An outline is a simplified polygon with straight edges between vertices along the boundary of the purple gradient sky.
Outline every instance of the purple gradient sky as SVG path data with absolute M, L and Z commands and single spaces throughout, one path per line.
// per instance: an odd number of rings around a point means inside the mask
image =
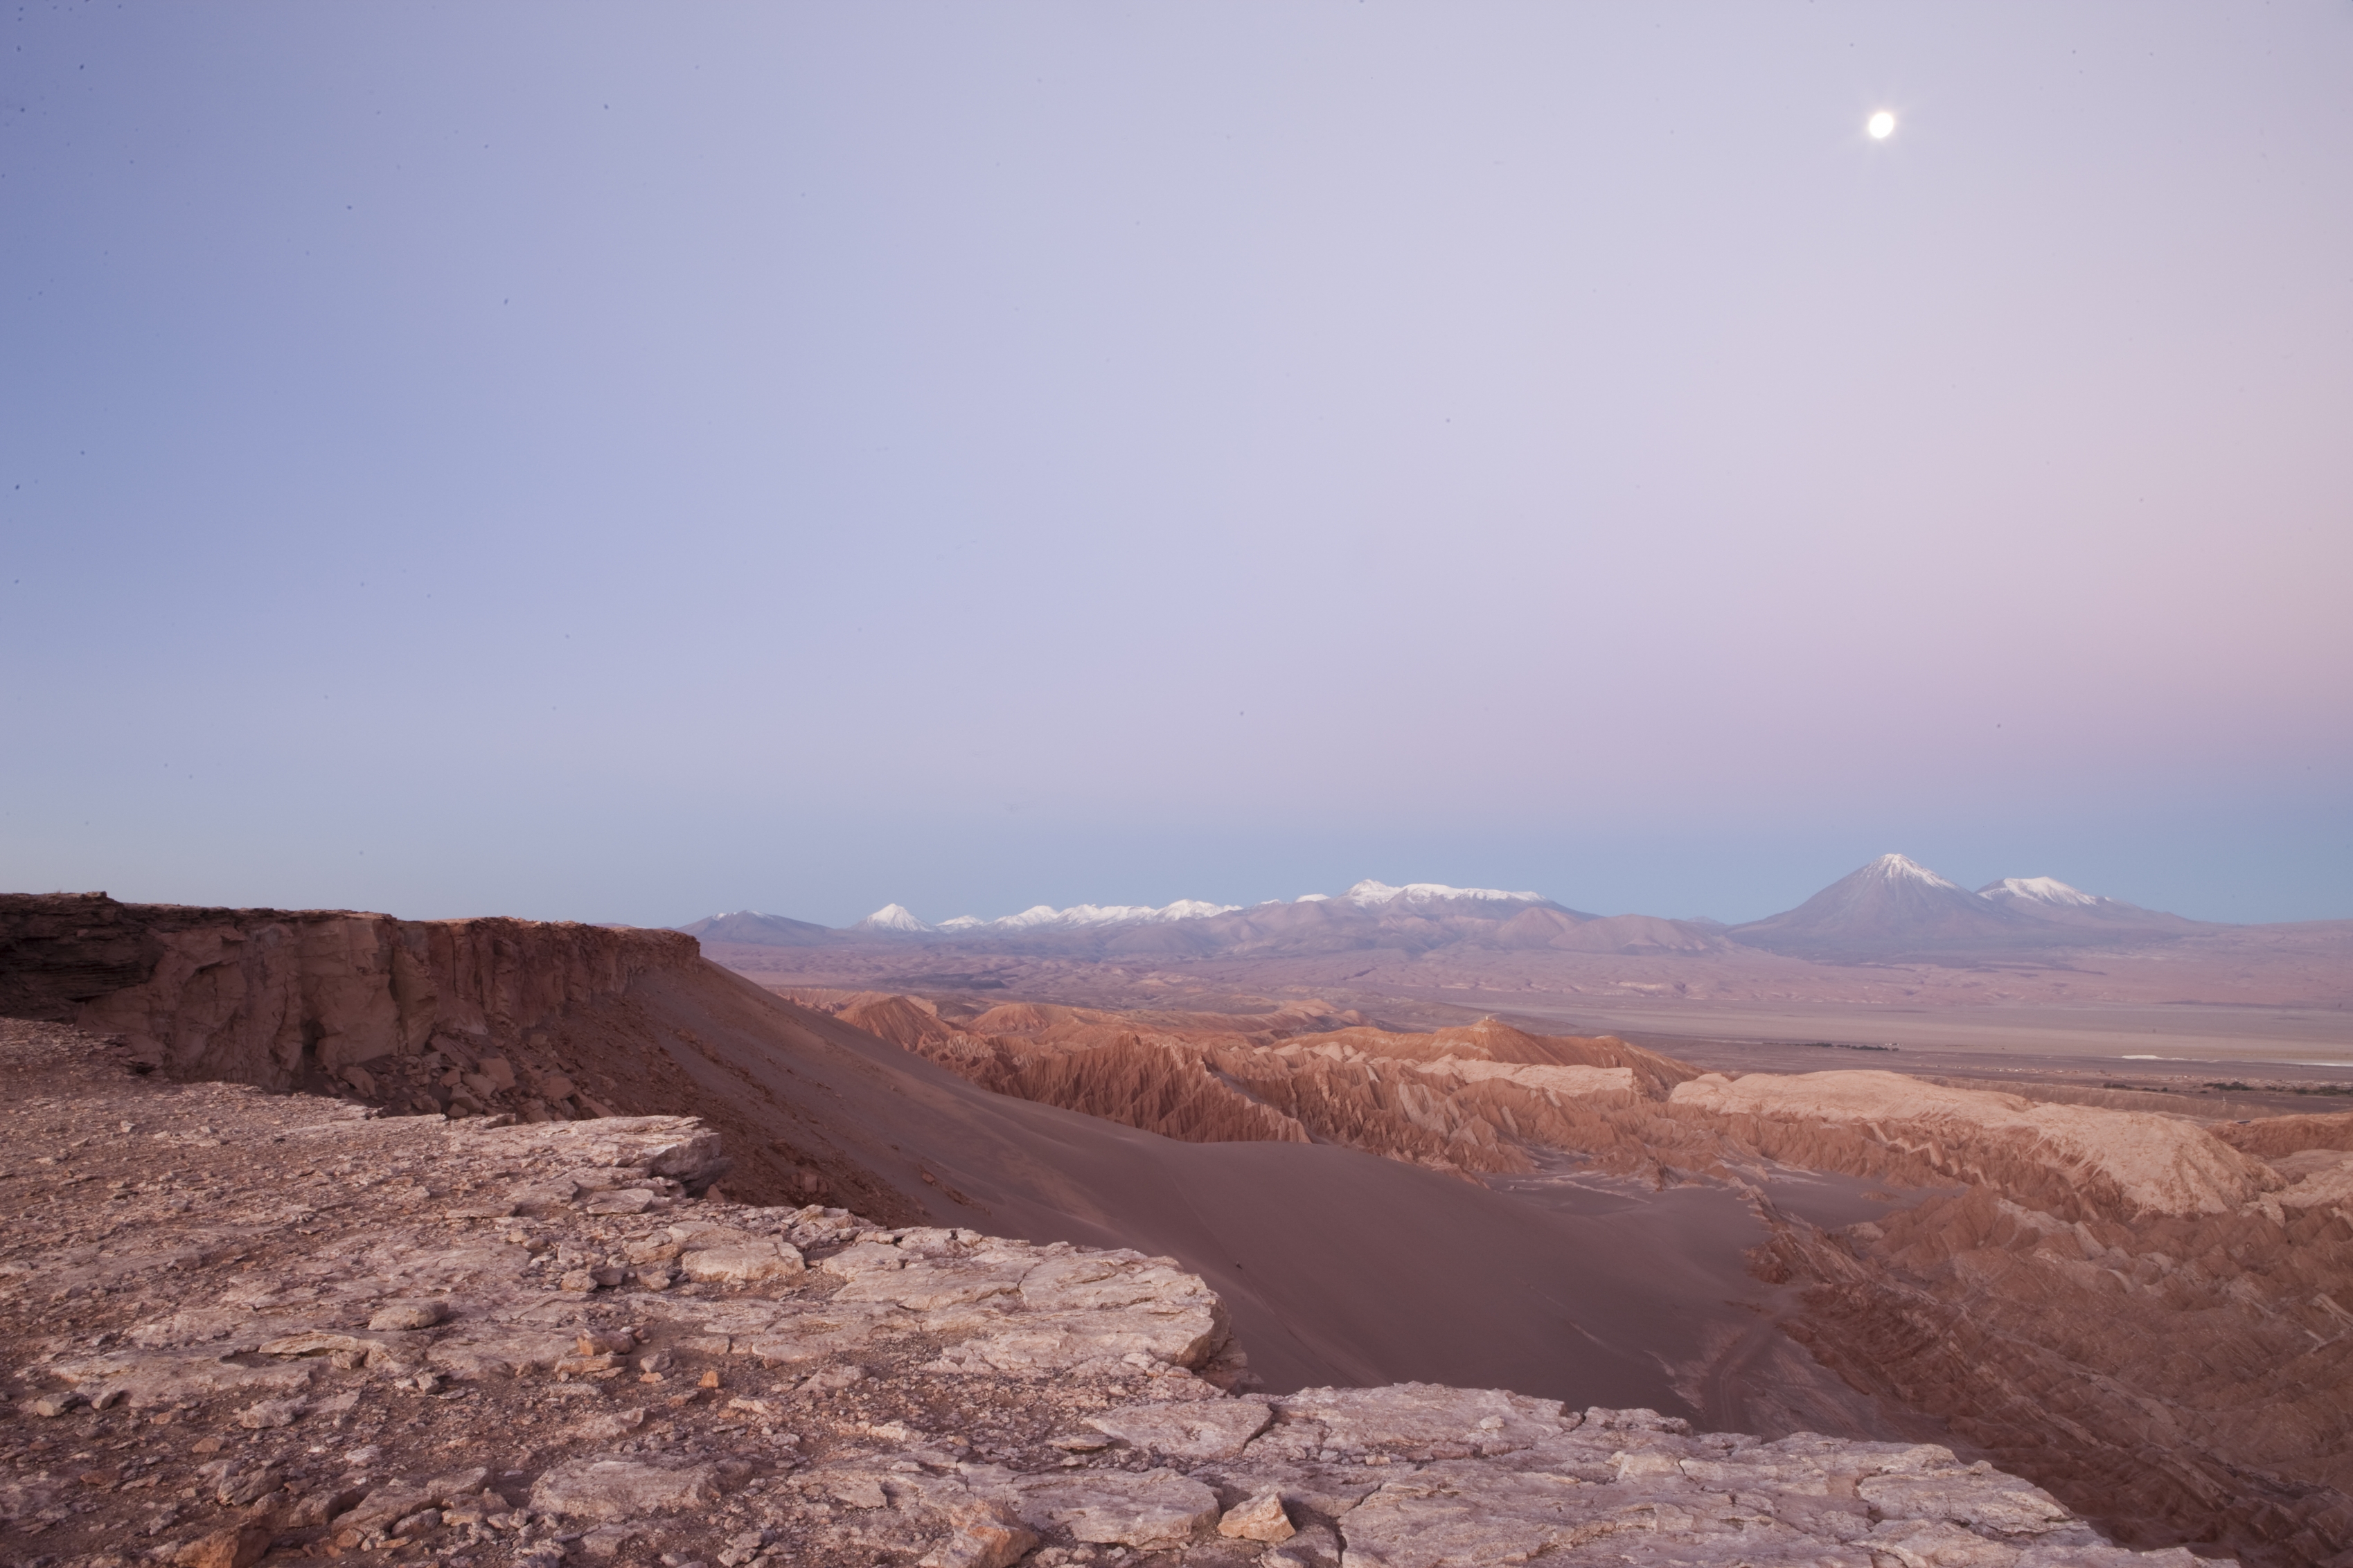
M 1120 5 L 25 6 L 0 42 L 0 887 L 109 889 L 120 897 L 666 921 L 746 905 L 839 923 L 893 899 L 933 919 L 1047 903 L 1286 897 L 1370 877 L 1535 888 L 1581 908 L 1754 918 L 1894 847 L 1968 882 L 2037 873 L 2209 919 L 2353 916 L 2353 8 L 2340 3 L 1905 5 Z

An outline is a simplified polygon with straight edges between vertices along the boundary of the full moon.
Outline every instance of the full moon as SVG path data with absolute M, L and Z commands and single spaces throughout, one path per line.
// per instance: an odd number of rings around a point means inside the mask
M 1891 111 L 1883 110 L 1873 113 L 1867 122 L 1867 131 L 1872 139 L 1883 140 L 1891 135 L 1895 127 L 1895 118 Z

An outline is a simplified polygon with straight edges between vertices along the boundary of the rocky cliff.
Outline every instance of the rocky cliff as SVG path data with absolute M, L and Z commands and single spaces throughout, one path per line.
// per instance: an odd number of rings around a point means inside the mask
M 2034 1485 L 1936 1446 L 1699 1433 L 1662 1415 L 1426 1384 L 1252 1395 L 1218 1296 L 1167 1259 L 929 1227 L 881 1228 L 838 1208 L 752 1208 L 691 1196 L 723 1156 L 708 1130 L 682 1118 L 632 1118 L 531 1125 L 378 1116 L 343 1102 L 137 1076 L 130 1051 L 54 1025 L 0 1023 L 0 1131 L 13 1201 L 0 1210 L 0 1376 L 10 1395 L 0 1426 L 0 1523 L 16 1556 L 78 1568 L 245 1568 L 262 1560 L 720 1563 L 721 1568 L 999 1568 L 1116 1563 L 1125 1568 L 1455 1568 L 1535 1560 L 1622 1564 L 2191 1568 L 2189 1553 L 2119 1551 Z
M 317 1085 L 387 1057 L 417 1057 L 439 1043 L 469 1067 L 560 1019 L 567 1011 L 619 996 L 640 973 L 685 968 L 700 956 L 694 941 L 679 933 L 491 919 L 419 922 L 345 911 L 206 909 L 120 903 L 103 895 L 0 895 L 0 1016 L 69 1021 L 124 1038 L 137 1055 L 175 1076 L 230 1079 L 274 1089 Z

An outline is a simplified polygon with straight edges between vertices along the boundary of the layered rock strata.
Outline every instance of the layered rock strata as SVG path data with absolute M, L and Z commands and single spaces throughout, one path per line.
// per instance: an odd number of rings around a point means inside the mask
M 0 1309 L 9 1414 L 0 1423 L 0 1521 L 16 1554 L 79 1568 L 244 1568 L 257 1561 L 639 1562 L 1001 1568 L 1018 1563 L 1428 1568 L 1513 1562 L 2109 1568 L 2194 1561 L 2183 1551 L 2137 1555 L 2107 1544 L 2043 1490 L 1934 1446 L 1698 1434 L 1659 1415 L 1425 1384 L 1252 1395 L 1215 1294 L 1166 1260 L 934 1228 L 883 1229 L 837 1208 L 757 1209 L 691 1196 L 723 1155 L 707 1129 L 679 1117 L 519 1126 L 376 1116 L 343 1103 L 134 1075 L 128 1052 L 59 1026 L 0 1023 L 0 1100 L 13 1200 L 0 1219 Z

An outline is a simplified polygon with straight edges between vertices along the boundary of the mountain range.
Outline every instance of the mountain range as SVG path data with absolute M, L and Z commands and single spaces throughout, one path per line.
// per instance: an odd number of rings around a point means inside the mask
M 2042 950 L 2160 941 L 2219 928 L 2084 891 L 2048 877 L 2000 879 L 1973 892 L 1900 854 L 1887 853 L 1789 910 L 1742 925 L 1635 914 L 1603 916 L 1577 910 L 1532 891 L 1360 881 L 1338 895 L 1312 894 L 1246 907 L 1188 900 L 1159 907 L 1082 904 L 1059 910 L 1043 904 L 996 920 L 965 916 L 929 924 L 895 901 L 840 930 L 750 910 L 716 915 L 676 929 L 710 942 L 764 948 L 911 942 L 951 950 L 1104 960 L 1289 956 L 1383 949 L 1415 953 L 1458 945 L 1599 953 L 1705 952 L 1745 947 L 1796 958 L 1834 962 L 2018 955 Z

